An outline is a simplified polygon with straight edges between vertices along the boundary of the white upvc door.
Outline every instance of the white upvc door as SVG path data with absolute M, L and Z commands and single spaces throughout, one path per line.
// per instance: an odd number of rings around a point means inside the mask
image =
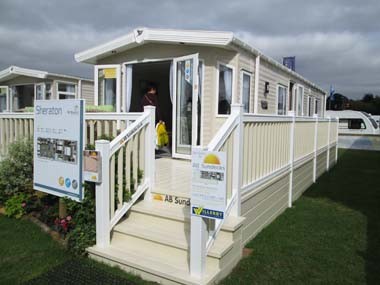
M 10 110 L 10 103 L 9 90 L 8 86 L 0 86 L 0 112 L 5 112 Z
M 115 112 L 121 112 L 121 66 L 116 64 L 112 64 L 108 65 L 96 65 L 94 68 L 94 93 L 95 97 L 94 99 L 95 105 L 112 105 Z
M 172 145 L 172 151 L 173 157 L 189 159 L 191 158 L 191 147 L 197 144 L 198 135 L 198 100 L 199 84 L 198 65 L 199 63 L 198 54 L 195 54 L 173 59 L 173 122 Z

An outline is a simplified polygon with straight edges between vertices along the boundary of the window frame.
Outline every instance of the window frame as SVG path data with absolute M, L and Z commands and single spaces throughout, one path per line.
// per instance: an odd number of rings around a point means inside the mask
M 232 70 L 232 90 L 231 105 L 235 103 L 236 102 L 235 95 L 235 88 L 236 84 L 235 79 L 235 66 L 219 61 L 217 61 L 216 76 L 216 99 L 215 112 L 215 116 L 221 118 L 225 118 L 229 116 L 231 114 L 219 114 L 218 110 L 219 108 L 219 80 L 220 66 L 222 65 Z
M 78 87 L 77 83 L 75 83 L 67 81 L 63 81 L 59 80 L 60 81 L 56 81 L 56 98 L 59 100 L 76 99 L 78 95 Z M 70 92 L 63 91 L 59 91 L 59 84 L 74 85 L 74 89 L 75 89 L 74 93 Z M 60 94 L 68 96 L 73 96 L 73 98 L 60 99 Z M 46 90 L 46 85 L 44 89 Z M 46 97 L 46 94 L 45 95 Z
M 289 89 L 288 86 L 285 85 L 280 83 L 277 83 L 276 94 L 276 111 L 275 115 L 278 116 L 285 116 L 288 114 L 287 105 L 289 93 Z M 285 114 L 279 114 L 278 104 L 279 102 L 279 90 L 280 88 L 284 88 L 286 90 L 284 100 L 285 100 L 284 105 L 284 109 L 283 107 L 284 113 Z
M 249 77 L 249 85 L 248 104 L 248 110 L 246 113 L 245 111 L 243 112 L 247 114 L 252 113 L 251 110 L 251 104 L 252 86 L 252 77 L 253 73 L 243 69 L 240 72 L 240 104 L 242 104 L 244 109 L 243 91 L 244 85 L 244 75 L 250 76 Z
M 99 107 L 99 101 L 98 103 L 99 95 L 99 85 L 98 87 L 99 81 L 99 69 L 116 68 L 116 101 L 115 112 L 120 113 L 121 113 L 121 87 L 122 81 L 121 83 L 122 78 L 121 73 L 122 68 L 121 64 L 105 64 L 101 65 L 95 65 L 94 68 L 94 96 L 95 96 L 94 100 L 94 104 Z

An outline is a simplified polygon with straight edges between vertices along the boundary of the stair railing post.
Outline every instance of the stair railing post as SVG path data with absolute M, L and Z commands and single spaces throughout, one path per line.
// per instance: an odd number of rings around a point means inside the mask
M 207 233 L 207 229 L 205 219 L 201 217 L 191 215 L 191 222 L 190 251 L 190 275 L 195 278 L 202 279 L 205 273 L 206 269 L 206 251 Z
M 151 191 L 154 186 L 155 178 L 155 139 L 156 135 L 155 120 L 155 106 L 144 106 L 144 113 L 149 113 L 149 121 L 146 132 L 145 141 L 145 174 L 144 174 L 147 179 L 148 183 L 148 189 L 145 194 L 144 199 L 149 201 L 151 198 Z
M 330 167 L 330 140 L 331 124 L 331 117 L 328 117 L 328 126 L 327 130 L 328 128 L 327 135 L 327 153 L 326 166 L 326 170 L 328 171 Z
M 206 223 L 205 218 L 200 217 L 191 215 L 190 220 L 190 275 L 195 278 L 199 279 L 203 279 L 206 269 L 206 245 L 208 236 L 207 233 L 207 227 Z M 193 146 L 193 149 L 202 148 L 198 146 Z
M 101 162 L 101 182 L 96 184 L 96 189 L 95 193 L 96 201 L 96 245 L 100 247 L 106 247 L 110 245 L 110 176 L 109 170 L 110 150 L 110 142 L 106 140 L 98 140 L 95 142 L 96 150 L 100 152 Z
M 234 204 L 231 210 L 230 214 L 237 217 L 241 215 L 241 195 L 242 173 L 243 146 L 244 134 L 243 118 L 244 108 L 244 104 L 231 104 L 231 116 L 237 115 L 237 124 L 233 136 L 233 160 L 232 167 L 233 165 L 232 174 L 232 197 L 236 197 Z
M 290 167 L 289 182 L 289 188 L 288 203 L 288 207 L 291 208 L 292 207 L 293 193 L 293 182 L 294 162 L 294 146 L 295 126 L 296 120 L 295 113 L 294 116 L 293 115 L 291 125 L 290 128 L 290 148 L 289 163 Z
M 317 168 L 317 159 L 318 141 L 318 116 L 316 115 L 314 115 L 315 121 L 314 138 L 314 150 L 313 167 L 313 180 L 314 184 L 316 182 Z

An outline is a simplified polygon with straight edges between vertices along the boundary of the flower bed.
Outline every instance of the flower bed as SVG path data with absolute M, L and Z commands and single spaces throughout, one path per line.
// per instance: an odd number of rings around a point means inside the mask
M 10 146 L 9 153 L 0 163 L 0 206 L 4 205 L 4 213 L 6 216 L 18 219 L 27 216 L 38 220 L 52 231 L 54 236 L 58 237 L 67 247 L 71 251 L 77 254 L 85 254 L 85 249 L 95 243 L 95 188 L 93 184 L 84 184 L 85 198 L 81 204 L 65 198 L 59 198 L 55 196 L 33 190 L 33 145 L 31 141 L 18 141 Z M 62 199 L 67 209 L 67 215 L 63 217 L 59 217 L 59 199 Z

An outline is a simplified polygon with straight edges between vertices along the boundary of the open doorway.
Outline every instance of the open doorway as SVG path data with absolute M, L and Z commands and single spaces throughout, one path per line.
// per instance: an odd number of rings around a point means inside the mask
M 170 86 L 170 81 L 171 61 L 160 61 L 158 62 L 150 62 L 133 64 L 131 70 L 126 71 L 132 72 L 132 78 L 131 99 L 129 111 L 132 112 L 138 112 L 142 111 L 142 107 L 141 102 L 143 97 L 146 93 L 149 86 L 153 84 L 156 87 L 158 96 L 158 102 L 161 118 L 165 123 L 169 138 L 169 145 L 158 152 L 161 154 L 171 156 L 172 130 L 172 100 Z

